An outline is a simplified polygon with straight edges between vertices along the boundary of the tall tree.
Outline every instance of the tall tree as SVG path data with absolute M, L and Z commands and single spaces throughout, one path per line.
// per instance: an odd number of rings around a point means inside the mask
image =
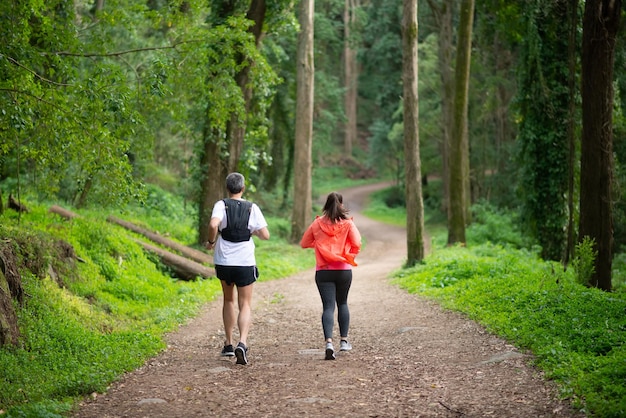
M 424 259 L 424 253 L 423 232 L 424 228 L 424 213 L 421 182 L 421 167 L 419 143 L 418 73 L 418 5 L 417 0 L 403 0 L 402 39 L 403 61 L 403 108 L 405 163 L 405 185 L 407 220 L 407 266 L 412 266 Z
M 582 126 L 580 196 L 580 208 L 579 241 L 587 237 L 593 240 L 597 256 L 594 273 L 589 284 L 609 292 L 612 286 L 611 271 L 613 251 L 613 198 L 614 176 L 613 145 L 613 102 L 614 96 L 613 83 L 616 35 L 618 31 L 622 6 L 622 0 L 586 0 L 583 21 L 582 62 Z
M 438 32 L 438 67 L 442 86 L 441 90 L 442 98 L 441 102 L 442 112 L 442 125 L 441 138 L 439 145 L 442 163 L 442 168 L 441 173 L 443 189 L 442 200 L 442 209 L 447 213 L 448 209 L 449 189 L 449 155 L 451 131 L 453 124 L 454 84 L 454 68 L 452 60 L 453 48 L 453 19 L 454 0 L 444 0 L 440 2 L 435 0 L 427 0 L 432 11 Z
M 521 147 L 520 159 L 522 167 L 521 183 L 523 199 L 522 213 L 526 230 L 540 243 L 544 259 L 560 260 L 563 255 L 567 217 L 568 142 L 566 126 L 568 119 L 569 100 L 568 81 L 569 62 L 568 53 L 569 29 L 567 23 L 569 0 L 535 0 L 527 3 L 526 10 L 527 28 L 522 50 L 522 64 L 520 68 L 520 85 L 519 101 L 522 118 L 520 125 L 519 140 Z
M 566 267 L 571 257 L 574 256 L 575 240 L 575 194 L 576 172 L 576 124 L 577 120 L 576 115 L 576 98 L 579 91 L 576 82 L 577 78 L 578 48 L 577 35 L 579 26 L 578 17 L 578 12 L 579 0 L 569 0 L 568 3 L 567 19 L 569 32 L 568 41 L 568 99 L 569 103 L 568 110 L 567 136 L 568 140 L 568 187 L 567 210 L 568 216 L 566 232 L 566 244 L 563 259 L 563 263 Z
M 451 140 L 449 164 L 450 168 L 449 183 L 448 244 L 461 243 L 466 243 L 465 230 L 466 224 L 469 220 L 469 151 L 467 119 L 471 54 L 472 34 L 474 11 L 474 0 L 462 0 L 460 7 L 460 18 L 458 35 L 455 74 L 455 95 L 453 115 L 454 119 Z
M 294 201 L 292 215 L 291 241 L 298 242 L 311 220 L 312 198 L 312 153 L 314 80 L 314 0 L 300 0 L 299 16 L 300 32 L 298 36 L 297 67 L 296 118 L 294 154 Z
M 344 78 L 345 94 L 344 98 L 346 122 L 344 132 L 344 152 L 347 157 L 352 156 L 352 148 L 357 139 L 357 107 L 358 73 L 357 50 L 355 43 L 355 38 L 353 31 L 356 23 L 357 9 L 359 6 L 359 0 L 345 0 L 344 11 L 344 51 L 343 55 L 344 63 Z
M 225 115 L 226 120 L 221 129 L 209 115 L 216 113 L 216 98 L 209 98 L 203 134 L 203 150 L 200 161 L 201 172 L 200 183 L 198 242 L 206 242 L 208 237 L 208 227 L 214 202 L 225 197 L 224 181 L 229 172 L 238 171 L 240 157 L 242 153 L 253 93 L 250 81 L 250 70 L 255 65 L 261 65 L 257 49 L 263 32 L 266 10 L 265 0 L 251 0 L 245 19 L 249 21 L 247 33 L 252 35 L 252 41 L 244 35 L 238 42 L 244 43 L 236 49 L 234 55 L 232 50 L 213 50 L 214 61 L 233 60 L 231 69 L 227 69 L 227 74 L 232 73 L 233 80 L 228 83 L 237 86 L 239 91 L 235 95 L 238 99 L 235 107 Z M 238 12 L 235 2 L 216 0 L 212 18 L 215 23 L 230 26 L 231 30 L 237 31 L 237 27 L 229 23 L 228 19 L 235 16 Z M 210 78 L 206 83 L 214 83 L 214 79 Z M 222 78 L 225 74 L 220 74 L 215 78 Z M 225 112 L 222 108 L 217 112 Z M 232 36 L 225 32 L 225 36 Z M 253 46 L 247 46 L 251 42 Z

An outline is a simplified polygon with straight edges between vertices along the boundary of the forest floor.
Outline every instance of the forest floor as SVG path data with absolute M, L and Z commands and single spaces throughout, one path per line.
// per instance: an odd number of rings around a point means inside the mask
M 338 352 L 336 360 L 324 360 L 324 342 L 321 326 L 321 301 L 314 282 L 314 270 L 306 271 L 281 280 L 255 283 L 253 309 L 253 324 L 249 338 L 249 365 L 236 365 L 234 358 L 219 357 L 224 338 L 221 316 L 221 299 L 207 305 L 197 317 L 167 337 L 168 348 L 136 371 L 125 375 L 104 394 L 95 394 L 82 402 L 74 418 L 141 417 L 198 417 L 221 416 L 282 417 L 308 416 L 315 417 L 583 417 L 566 402 L 558 399 L 556 387 L 544 379 L 541 372 L 530 365 L 531 355 L 486 332 L 483 327 L 459 314 L 441 309 L 437 304 L 407 293 L 389 282 L 388 274 L 401 267 L 406 255 L 406 239 L 404 229 L 381 224 L 362 216 L 359 211 L 368 195 L 380 185 L 343 190 L 344 200 L 364 238 L 365 246 L 357 261 L 349 301 L 351 316 L 350 340 L 354 348 L 348 352 Z

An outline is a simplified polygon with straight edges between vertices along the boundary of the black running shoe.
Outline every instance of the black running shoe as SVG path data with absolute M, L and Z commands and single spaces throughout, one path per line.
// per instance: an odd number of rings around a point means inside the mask
M 221 356 L 226 357 L 231 357 L 235 356 L 234 348 L 233 348 L 232 344 L 230 344 L 224 346 L 221 352 Z
M 240 342 L 235 349 L 234 353 L 236 357 L 236 364 L 239 364 L 244 365 L 248 364 L 247 355 L 248 348 L 244 344 Z

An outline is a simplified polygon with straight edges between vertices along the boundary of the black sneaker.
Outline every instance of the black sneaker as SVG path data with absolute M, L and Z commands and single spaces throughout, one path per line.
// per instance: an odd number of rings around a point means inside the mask
M 244 365 L 248 364 L 247 355 L 248 347 L 244 344 L 240 342 L 235 349 L 234 353 L 236 357 L 236 364 L 240 364 Z
M 232 344 L 229 344 L 224 346 L 221 352 L 221 356 L 226 357 L 231 357 L 235 356 L 234 348 L 233 348 Z
M 335 360 L 335 353 L 333 345 L 331 342 L 327 342 L 326 344 L 325 355 L 325 360 Z

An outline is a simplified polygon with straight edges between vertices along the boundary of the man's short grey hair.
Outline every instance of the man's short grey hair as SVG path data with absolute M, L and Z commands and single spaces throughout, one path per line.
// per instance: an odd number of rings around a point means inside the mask
M 245 183 L 245 177 L 241 174 L 237 172 L 234 172 L 229 174 L 226 178 L 226 185 L 227 189 L 231 194 L 235 194 L 239 193 L 244 189 Z

